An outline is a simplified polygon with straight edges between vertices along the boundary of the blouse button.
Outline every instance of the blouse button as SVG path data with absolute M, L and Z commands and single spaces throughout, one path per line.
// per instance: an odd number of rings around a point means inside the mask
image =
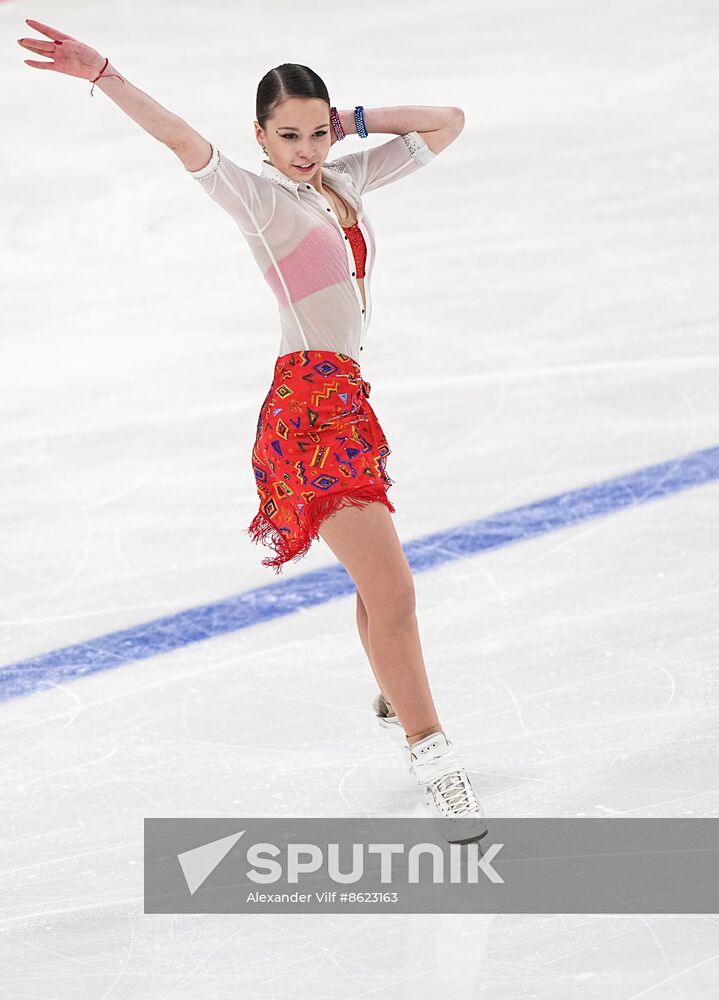
M 352 276 L 355 276 L 355 272 L 352 272 Z
M 344 238 L 347 240 L 348 239 L 348 235 L 347 237 L 346 233 Z

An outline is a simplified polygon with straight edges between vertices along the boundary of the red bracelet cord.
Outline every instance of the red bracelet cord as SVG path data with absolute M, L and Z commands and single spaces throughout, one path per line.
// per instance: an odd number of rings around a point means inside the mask
M 100 72 L 96 78 L 92 81 L 93 85 L 91 89 L 90 96 L 94 96 L 93 92 L 95 82 L 103 75 L 104 71 L 107 67 L 110 60 L 106 57 L 105 64 Z M 108 74 L 108 77 L 115 77 L 122 80 L 123 84 L 125 82 L 123 78 L 117 74 Z

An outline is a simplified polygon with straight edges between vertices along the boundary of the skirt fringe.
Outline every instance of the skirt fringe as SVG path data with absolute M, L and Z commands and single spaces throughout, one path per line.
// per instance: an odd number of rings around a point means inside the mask
M 381 502 L 393 513 L 397 512 L 383 487 L 374 485 L 367 485 L 343 492 L 335 492 L 326 496 L 315 497 L 304 507 L 304 523 L 291 543 L 286 534 L 277 528 L 262 510 L 258 511 L 246 532 L 254 543 L 262 544 L 272 549 L 277 555 L 262 559 L 262 565 L 273 568 L 278 575 L 284 563 L 292 560 L 296 562 L 306 555 L 313 541 L 319 539 L 319 527 L 326 517 L 345 506 L 363 507 L 372 502 Z

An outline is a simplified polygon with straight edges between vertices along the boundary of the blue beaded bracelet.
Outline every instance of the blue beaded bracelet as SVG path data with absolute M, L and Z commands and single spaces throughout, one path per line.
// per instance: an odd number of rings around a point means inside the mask
M 358 136 L 365 138 L 369 135 L 365 125 L 364 118 L 364 110 L 363 106 L 356 106 L 354 110 L 355 125 Z

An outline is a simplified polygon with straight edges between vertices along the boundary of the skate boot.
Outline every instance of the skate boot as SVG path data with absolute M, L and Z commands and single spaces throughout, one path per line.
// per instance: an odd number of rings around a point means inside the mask
M 428 735 L 408 748 L 410 755 L 410 770 L 423 790 L 428 811 L 436 819 L 441 821 L 442 833 L 450 843 L 464 843 L 479 839 L 487 833 L 485 817 L 467 773 L 451 741 L 442 733 Z
M 402 752 L 405 763 L 410 770 L 410 752 L 406 740 L 406 735 L 398 718 L 394 713 L 390 714 L 389 707 L 382 693 L 377 694 L 372 703 L 375 714 L 379 724 L 388 734 L 393 741 L 397 743 Z

